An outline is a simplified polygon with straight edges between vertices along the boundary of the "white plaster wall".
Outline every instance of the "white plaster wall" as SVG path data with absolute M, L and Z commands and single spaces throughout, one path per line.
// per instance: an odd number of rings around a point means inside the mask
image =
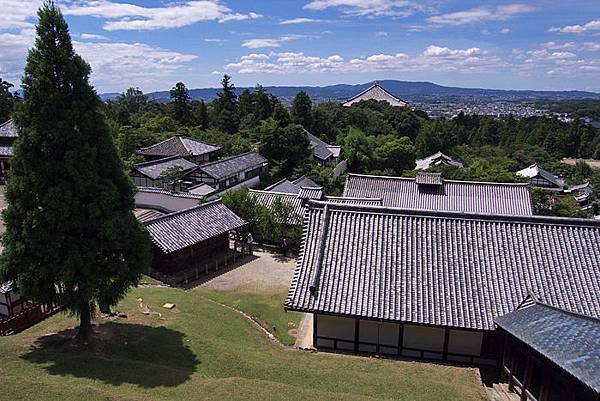
M 404 325 L 403 344 L 404 347 L 414 348 L 423 350 L 443 352 L 445 330 L 441 328 L 411 325 Z
M 237 184 L 232 187 L 226 189 L 215 194 L 213 194 L 206 198 L 208 200 L 213 200 L 220 197 L 225 193 L 235 191 L 242 188 L 256 188 L 260 183 L 260 177 L 258 176 L 250 179 L 246 181 L 241 182 Z
M 136 193 L 135 198 L 135 203 L 137 207 L 156 208 L 172 212 L 192 207 L 198 205 L 201 201 L 198 199 L 172 196 L 168 194 L 148 192 L 143 192 L 141 191 Z
M 345 340 L 354 341 L 355 327 L 355 323 L 354 319 L 348 318 L 325 315 L 316 315 L 317 319 L 317 336 L 328 337 Z
M 448 353 L 453 353 L 471 355 L 476 356 L 480 355 L 483 335 L 483 332 L 478 332 L 458 330 L 450 330 L 448 348 Z

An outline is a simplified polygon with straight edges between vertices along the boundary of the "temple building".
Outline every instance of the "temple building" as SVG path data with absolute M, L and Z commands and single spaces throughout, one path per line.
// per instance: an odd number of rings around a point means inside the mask
M 448 166 L 453 166 L 459 168 L 463 168 L 463 163 L 448 156 L 441 152 L 438 152 L 422 159 L 416 159 L 416 166 L 415 170 L 426 170 L 432 167 L 437 166 L 443 165 Z
M 200 164 L 208 162 L 215 159 L 217 152 L 222 148 L 219 146 L 205 143 L 198 140 L 180 135 L 176 135 L 168 139 L 147 147 L 139 149 L 136 153 L 144 157 L 149 160 L 162 159 L 168 157 L 178 156 L 187 160 L 195 164 Z
M 600 221 L 552 217 L 415 210 L 308 200 L 305 218 L 305 235 L 296 270 L 284 305 L 286 309 L 313 314 L 313 346 L 318 349 L 489 365 L 505 364 L 514 383 L 532 394 L 539 394 L 539 372 L 549 372 L 551 379 L 545 386 L 564 386 L 567 392 L 552 393 L 553 397 L 522 397 L 531 400 L 598 400 L 599 352 L 598 320 L 600 316 Z M 523 307 L 531 293 L 542 304 L 541 311 Z M 565 315 L 570 319 L 555 318 L 556 314 Z M 577 390 L 577 398 L 569 398 Z M 535 377 L 531 369 L 538 369 Z M 579 387 L 569 387 L 576 382 Z
M 369 100 L 384 101 L 392 106 L 397 107 L 407 107 L 408 103 L 393 95 L 385 89 L 376 81 L 373 85 L 364 91 L 349 99 L 342 104 L 345 107 L 349 107 L 354 104 L 364 100 Z
M 383 200 L 383 205 L 396 208 L 447 211 L 467 213 L 499 214 L 510 215 L 534 215 L 534 207 L 529 184 L 515 183 L 496 183 L 446 180 L 442 178 L 441 174 L 419 172 L 415 178 L 394 177 L 352 174 L 348 175 L 343 193 L 343 197 L 360 198 L 379 198 Z
M 9 120 L 0 125 L 0 180 L 4 181 L 9 174 L 10 170 L 10 165 L 13 154 L 13 145 L 18 136 L 18 130 L 13 120 Z

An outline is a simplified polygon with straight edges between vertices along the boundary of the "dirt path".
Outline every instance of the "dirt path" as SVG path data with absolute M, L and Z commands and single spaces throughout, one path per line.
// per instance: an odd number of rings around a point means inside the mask
M 267 252 L 255 251 L 254 253 L 255 259 L 249 262 L 209 280 L 200 285 L 201 288 L 209 288 L 217 290 L 232 290 L 242 286 L 247 286 L 254 287 L 259 290 L 262 289 L 289 287 L 296 265 L 296 258 L 286 258 L 280 255 Z

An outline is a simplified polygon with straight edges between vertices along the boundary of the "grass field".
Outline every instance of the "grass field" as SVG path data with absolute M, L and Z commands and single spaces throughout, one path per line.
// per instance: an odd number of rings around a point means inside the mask
M 296 351 L 272 343 L 249 321 L 238 313 L 206 298 L 211 298 L 261 315 L 258 319 L 277 328 L 287 325 L 292 319 L 274 306 L 282 303 L 274 294 L 258 295 L 239 290 L 229 294 L 205 290 L 182 291 L 168 288 L 139 288 L 133 290 L 117 309 L 128 314 L 128 319 L 121 319 L 116 322 L 98 322 L 96 341 L 85 347 L 76 345 L 70 338 L 76 320 L 64 315 L 57 315 L 16 336 L 0 337 L 0 400 L 9 400 L 301 400 L 484 400 L 485 396 L 472 369 L 406 361 L 400 361 Z M 151 308 L 152 313 L 143 315 L 138 298 Z M 167 302 L 176 303 L 176 310 L 168 311 L 160 306 Z

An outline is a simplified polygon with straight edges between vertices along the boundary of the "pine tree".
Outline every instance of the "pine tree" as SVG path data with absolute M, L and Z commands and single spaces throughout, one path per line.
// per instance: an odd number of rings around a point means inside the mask
M 10 88 L 14 86 L 7 81 L 3 81 L 0 77 L 0 124 L 1 124 L 8 120 L 12 111 L 14 100 L 13 96 L 10 91 Z
M 235 87 L 231 82 L 231 77 L 225 74 L 222 81 L 222 92 L 219 93 L 214 105 L 215 119 L 214 119 L 216 128 L 228 134 L 233 134 L 239 130 L 239 121 L 237 95 L 235 93 Z
M 148 235 L 133 215 L 133 187 L 130 179 L 125 175 L 101 109 L 101 102 L 88 80 L 91 70 L 89 65 L 74 52 L 67 25 L 60 11 L 51 0 L 40 8 L 35 45 L 29 52 L 22 82 L 24 101 L 15 119 L 21 130 L 15 148 L 11 179 L 6 189 L 8 205 L 3 214 L 7 229 L 2 241 L 4 246 L 0 266 L 0 278 L 14 281 L 17 291 L 27 298 L 42 304 L 60 304 L 68 312 L 78 315 L 80 320 L 78 338 L 86 340 L 92 335 L 91 321 L 98 304 L 115 305 L 124 295 L 129 287 L 136 284 L 148 266 L 150 256 Z
M 190 123 L 192 119 L 192 115 L 190 101 L 191 99 L 188 93 L 188 90 L 184 83 L 178 82 L 170 91 L 170 97 L 171 101 L 169 105 L 172 117 L 181 125 L 186 125 Z
M 302 125 L 307 130 L 312 130 L 312 103 L 310 98 L 308 94 L 304 91 L 300 91 L 294 98 L 292 104 L 292 109 L 291 113 L 292 117 L 294 123 Z

